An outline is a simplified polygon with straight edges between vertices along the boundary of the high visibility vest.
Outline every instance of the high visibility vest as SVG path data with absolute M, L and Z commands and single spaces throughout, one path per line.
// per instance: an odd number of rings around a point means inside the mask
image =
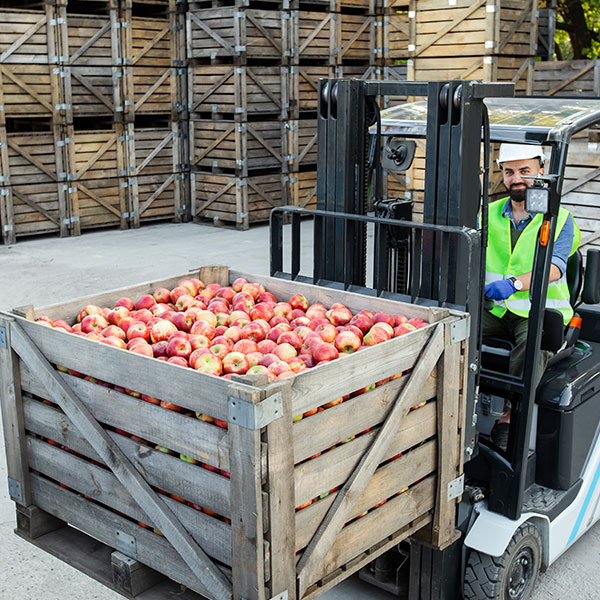
M 535 251 L 538 235 L 543 219 L 542 214 L 536 214 L 521 233 L 513 249 L 511 251 L 511 220 L 501 215 L 507 199 L 505 198 L 488 204 L 488 244 L 486 256 L 486 284 L 511 277 L 516 277 L 532 271 Z M 546 307 L 559 310 L 563 316 L 564 324 L 568 324 L 574 313 L 569 301 L 570 296 L 565 273 L 558 280 L 548 284 Z M 491 313 L 501 318 L 508 310 L 517 315 L 528 318 L 531 306 L 528 291 L 517 291 L 505 300 L 495 301 Z M 555 236 L 556 241 L 570 213 L 565 209 L 559 208 Z M 577 251 L 581 238 L 580 229 L 575 225 L 573 243 L 570 255 Z

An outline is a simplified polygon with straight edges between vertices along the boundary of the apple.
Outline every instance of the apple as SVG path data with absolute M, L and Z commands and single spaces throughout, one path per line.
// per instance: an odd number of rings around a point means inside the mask
M 382 328 L 389 334 L 390 338 L 393 337 L 393 327 L 388 324 L 389 323 L 381 322 L 375 322 L 372 329 L 376 327 L 378 328 Z
M 360 348 L 361 344 L 361 340 L 357 334 L 349 330 L 339 332 L 334 341 L 335 348 L 340 352 L 349 354 L 356 352 Z
M 193 323 L 189 331 L 190 334 L 198 334 L 206 336 L 209 340 L 214 338 L 216 335 L 216 327 L 207 321 L 200 319 Z
M 230 352 L 222 359 L 223 371 L 226 373 L 245 374 L 249 369 L 251 365 L 250 364 L 247 356 L 240 352 Z
M 284 361 L 289 365 L 291 369 L 294 373 L 298 373 L 302 371 L 307 369 L 305 362 L 298 356 L 294 356 L 289 358 Z
M 266 366 L 265 366 L 259 364 L 251 366 L 247 372 L 247 374 L 261 374 L 268 375 L 266 376 L 272 375 Z
M 320 324 L 315 327 L 314 331 L 319 334 L 324 341 L 330 343 L 334 341 L 338 333 L 336 327 L 330 323 L 325 324 Z
M 171 290 L 169 296 L 171 304 L 176 304 L 179 298 L 183 296 L 190 296 L 190 290 L 183 286 L 177 286 Z
M 122 338 L 115 336 L 105 336 L 107 337 L 103 337 L 100 341 L 105 344 L 124 349 L 126 348 L 126 344 L 124 340 Z
M 206 308 L 205 307 L 201 308 L 194 306 L 193 306 L 184 311 L 185 315 L 189 316 L 192 320 L 194 323 L 197 319 L 198 313 L 202 310 L 206 310 Z
M 179 283 L 177 287 L 185 287 L 188 291 L 191 296 L 196 296 L 200 290 L 198 285 L 196 280 L 189 279 L 185 279 Z
M 157 303 L 161 303 L 168 304 L 171 300 L 170 296 L 170 292 L 167 288 L 161 287 L 154 290 L 152 294 L 156 302 Z
M 247 283 L 242 286 L 241 292 L 245 292 L 251 296 L 254 300 L 262 293 L 261 288 L 258 283 Z
M 130 311 L 126 307 L 122 306 L 118 306 L 109 312 L 107 319 L 108 322 L 113 325 L 119 325 L 120 321 L 125 317 L 127 317 L 130 315 Z
M 136 321 L 141 321 L 147 324 L 154 316 L 149 309 L 141 309 L 132 312 L 131 315 Z
M 128 330 L 130 326 L 130 325 L 136 321 L 132 316 L 128 316 L 123 318 L 118 322 L 118 325 L 126 334 Z
M 247 312 L 240 310 L 232 310 L 232 311 L 229 315 L 229 325 L 232 326 L 235 321 L 239 319 L 243 319 L 247 322 L 251 321 L 249 314 Z
M 247 354 L 259 351 L 257 342 L 250 339 L 242 339 L 235 343 L 233 347 L 233 351 L 240 352 Z
M 394 327 L 395 327 L 402 324 L 407 322 L 408 321 L 408 317 L 402 314 L 399 313 L 394 315 Z
M 223 343 L 221 344 L 216 344 L 209 347 L 209 351 L 222 360 L 231 350 L 227 344 Z
M 182 356 L 172 356 L 167 359 L 167 362 L 183 367 L 188 368 L 189 364 L 186 358 Z
M 398 326 L 394 328 L 394 337 L 398 337 L 416 330 L 416 328 L 408 323 L 404 323 L 403 325 L 398 325 Z
M 277 342 L 269 339 L 265 339 L 257 343 L 257 347 L 259 352 L 266 354 L 272 352 L 275 347 L 277 346 Z
M 197 302 L 193 296 L 189 295 L 181 295 L 177 300 L 175 305 L 176 310 L 182 312 L 196 305 Z
M 376 312 L 373 316 L 373 324 L 381 322 L 386 323 L 393 328 L 395 324 L 395 319 L 391 314 L 383 312 Z
M 226 429 L 228 429 L 228 422 L 224 421 L 220 419 L 214 418 L 214 424 L 221 428 Z M 230 376 L 232 374 L 226 374 L 226 375 Z
M 134 321 L 128 328 L 126 334 L 128 341 L 138 337 L 144 339 L 147 343 L 150 339 L 150 330 L 144 322 L 140 321 Z
M 263 319 L 268 322 L 272 318 L 275 316 L 274 311 L 270 304 L 264 302 L 260 302 L 253 307 L 250 311 L 249 316 L 254 320 L 259 319 Z
M 322 304 L 317 303 L 309 306 L 305 311 L 305 316 L 310 319 L 317 318 L 324 318 L 327 311 L 327 308 Z
M 184 331 L 189 332 L 194 322 L 193 318 L 184 312 L 176 312 L 172 317 L 170 321 L 175 327 L 176 329 Z
M 269 324 L 271 328 L 277 325 L 282 323 L 285 324 L 289 324 L 289 320 L 286 317 L 282 316 L 274 316 L 269 320 Z
M 317 364 L 323 362 L 330 361 L 339 358 L 339 353 L 335 346 L 332 344 L 322 341 L 315 345 L 312 351 L 313 358 Z
M 277 344 L 281 345 L 286 343 L 291 345 L 298 353 L 302 345 L 302 340 L 296 332 L 292 331 L 285 331 L 277 338 Z
M 167 353 L 169 357 L 174 357 L 174 356 L 186 358 L 186 359 L 191 355 L 192 349 L 190 342 L 188 340 L 178 337 L 170 339 L 168 343 L 167 349 Z
M 266 292 L 261 292 L 257 298 L 257 302 L 271 302 L 274 306 L 277 302 L 277 301 L 276 297 L 270 292 L 264 291 Z
M 145 294 L 138 298 L 135 302 L 134 306 L 136 310 L 144 309 L 148 309 L 157 303 L 155 299 L 151 294 Z
M 169 337 L 167 341 L 169 341 L 174 338 L 176 337 L 188 340 L 191 334 L 188 333 L 183 331 L 177 330 Z
M 292 318 L 293 310 L 290 304 L 286 302 L 279 302 L 273 307 L 274 315 L 276 316 L 280 316 L 284 317 L 288 320 Z
M 109 325 L 100 332 L 105 337 L 114 336 L 118 337 L 123 340 L 127 339 L 126 338 L 125 332 L 117 326 L 113 325 Z M 55 324 L 55 327 L 59 326 Z
M 368 332 L 374 324 L 373 319 L 369 315 L 362 313 L 358 313 L 350 320 L 349 324 L 357 327 L 364 334 Z
M 279 360 L 273 362 L 267 367 L 270 372 L 277 377 L 285 372 L 293 373 L 291 367 L 286 362 Z
M 224 313 L 229 314 L 230 307 L 228 303 L 224 299 L 220 298 L 214 298 L 208 303 L 207 309 L 215 315 L 220 312 Z
M 299 336 L 302 341 L 304 341 L 308 334 L 313 333 L 313 331 L 311 328 L 306 325 L 299 325 L 293 329 L 294 333 L 295 333 Z
M 271 352 L 281 360 L 284 361 L 297 355 L 297 350 L 289 343 L 285 343 L 278 344 L 276 348 Z
M 228 339 L 235 343 L 241 339 L 242 328 L 238 326 L 230 326 L 224 331 L 222 335 Z
M 134 344 L 128 348 L 129 351 L 147 356 L 152 358 L 154 355 L 152 348 L 148 343 L 142 340 L 138 343 Z
M 73 333 L 73 327 L 70 325 L 65 321 L 61 319 L 58 319 L 53 322 L 53 327 L 58 329 L 62 329 L 69 333 Z
M 168 340 L 171 335 L 177 331 L 178 329 L 174 323 L 165 319 L 162 319 L 150 326 L 150 338 L 153 343 Z
M 294 318 L 291 322 L 290 320 L 290 326 L 294 329 L 298 327 L 304 326 L 305 327 L 309 327 L 310 321 L 307 317 L 303 316 L 302 316 Z
M 277 343 L 277 341 L 281 334 L 287 331 L 291 331 L 290 325 L 285 323 L 280 323 L 271 329 L 266 335 L 266 339 Z
M 85 333 L 99 333 L 109 325 L 108 321 L 100 314 L 93 314 L 93 313 L 84 317 L 81 322 L 81 331 Z
M 297 357 L 303 361 L 307 368 L 311 368 L 315 366 L 315 363 L 313 358 L 311 354 L 301 354 Z
M 227 328 L 229 320 L 229 313 L 225 311 L 223 312 L 216 312 L 215 315 L 217 322 L 217 328 L 221 327 L 225 329 L 221 330 L 223 331 Z
M 236 293 L 236 291 L 231 287 L 228 286 L 219 288 L 216 292 L 216 296 L 224 299 L 227 303 L 231 303 L 232 300 Z
M 390 339 L 390 334 L 384 327 L 380 326 L 374 325 L 364 337 L 362 341 L 364 346 L 372 346 L 386 341 Z
M 193 350 L 204 348 L 208 348 L 210 344 L 210 340 L 205 335 L 199 334 L 191 334 L 188 339 Z
M 412 318 L 405 323 L 405 325 L 408 324 L 412 325 L 417 329 L 425 327 L 429 325 L 429 323 L 425 320 L 419 317 L 414 317 L 416 318 Z M 55 328 L 56 326 L 56 320 L 55 322 Z
M 85 317 L 89 315 L 103 315 L 102 310 L 99 306 L 90 304 L 85 306 L 80 312 L 77 317 L 77 322 L 82 322 Z M 44 319 L 40 318 L 39 320 L 48 322 L 50 325 L 54 325 L 50 319 Z
M 246 355 L 248 359 L 250 367 L 258 365 L 262 359 L 264 355 L 262 352 L 258 351 L 257 352 L 253 352 L 249 353 Z
M 210 352 L 208 348 L 198 348 L 200 349 L 193 350 L 188 358 L 188 362 L 191 368 L 196 369 L 198 358 Z
M 302 310 L 306 312 L 309 307 L 309 303 L 305 296 L 300 294 L 296 294 L 291 296 L 289 300 L 289 304 L 292 309 L 298 309 Z
M 168 343 L 166 340 L 162 340 L 151 345 L 155 357 L 167 356 L 167 349 Z M 140 337 L 135 339 L 141 339 Z
M 217 325 L 217 320 L 215 314 L 208 310 L 200 310 L 196 316 L 196 322 L 205 321 L 214 327 L 218 326 Z
M 310 320 L 308 326 L 310 329 L 314 331 L 318 326 L 323 325 L 329 325 L 331 324 L 329 320 L 327 318 L 323 317 L 318 317 Z
M 347 323 L 351 320 L 353 315 L 349 309 L 340 303 L 337 303 L 331 306 L 333 307 L 325 314 L 327 318 L 334 326 L 343 325 Z
M 344 401 L 344 397 L 341 397 L 334 400 L 323 405 L 323 408 L 327 409 L 337 405 L 343 402 Z
M 279 357 L 277 356 L 273 353 L 269 353 L 264 355 L 262 359 L 259 362 L 260 365 L 267 367 L 269 367 L 272 363 L 280 361 Z
M 241 331 L 241 335 L 242 339 L 249 339 L 256 342 L 262 341 L 265 337 L 265 333 L 264 329 L 260 324 L 255 321 L 253 321 L 242 327 Z
M 126 308 L 130 311 L 132 311 L 133 310 L 135 305 L 132 299 L 128 297 L 121 297 L 115 302 L 114 306 L 115 308 L 118 306 L 122 306 Z
M 242 278 L 236 278 L 238 279 L 234 280 L 231 287 L 236 293 L 241 291 L 243 287 L 246 283 L 248 283 L 246 279 Z

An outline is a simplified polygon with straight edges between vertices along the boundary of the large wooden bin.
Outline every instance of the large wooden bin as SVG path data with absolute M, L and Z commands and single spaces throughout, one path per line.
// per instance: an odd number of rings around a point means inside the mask
M 431 324 L 406 335 L 270 384 L 244 377 L 229 381 L 71 335 L 33 321 L 39 315 L 72 320 L 84 304 L 110 305 L 123 295 L 135 297 L 159 287 L 173 287 L 181 278 L 159 281 L 41 309 L 28 308 L 0 314 L 0 375 L 10 494 L 18 508 L 18 534 L 132 598 L 162 576 L 198 593 L 215 599 L 315 598 L 414 532 L 440 549 L 455 540 L 455 504 L 462 488 L 462 433 L 468 316 L 445 309 L 428 308 L 208 267 L 201 270 L 200 278 L 211 272 L 221 284 L 241 276 L 264 284 L 279 300 L 301 292 L 314 303 L 344 302 L 353 312 L 366 308 L 426 318 Z M 122 392 L 125 388 L 182 406 L 186 412 L 176 413 Z M 194 417 L 196 411 L 227 422 L 227 430 Z M 210 466 L 211 470 L 179 459 L 180 454 Z M 347 394 L 350 398 L 328 409 L 317 411 Z M 157 451 L 156 446 L 170 449 L 174 454 Z

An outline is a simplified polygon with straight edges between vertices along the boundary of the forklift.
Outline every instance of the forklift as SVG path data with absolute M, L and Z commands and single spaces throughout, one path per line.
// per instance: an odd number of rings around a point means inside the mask
M 317 210 L 281 206 L 271 214 L 271 275 L 429 306 L 449 307 L 470 313 L 469 366 L 464 444 L 464 489 L 455 515 L 460 538 L 444 550 L 433 549 L 413 538 L 375 560 L 359 574 L 361 578 L 402 598 L 413 600 L 525 600 L 531 596 L 539 572 L 545 570 L 600 518 L 600 250 L 588 249 L 585 263 L 579 250 L 570 256 L 566 274 L 575 317 L 565 329 L 560 312 L 544 307 L 569 143 L 575 135 L 600 122 L 600 99 L 514 98 L 514 85 L 467 81 L 437 82 L 395 82 L 334 79 L 319 81 Z M 544 175 L 536 177 L 526 194 L 526 211 L 541 215 L 547 236 L 539 235 L 533 264 L 525 366 L 522 378 L 508 375 L 509 340 L 482 338 L 481 316 L 491 305 L 484 295 L 488 197 L 491 145 L 502 142 L 539 145 L 549 157 Z M 383 177 L 392 173 L 405 174 L 415 157 L 417 144 L 425 148 L 425 175 L 422 219 L 412 220 L 412 200 L 383 196 Z M 300 269 L 302 217 L 312 217 L 314 244 L 312 275 Z M 512 407 L 507 448 L 493 444 L 491 430 L 508 399 Z M 291 221 L 291 270 L 284 271 L 283 224 Z M 554 353 L 543 375 L 536 372 L 536 356 L 543 349 Z M 381 101 L 395 98 L 416 99 L 381 111 Z

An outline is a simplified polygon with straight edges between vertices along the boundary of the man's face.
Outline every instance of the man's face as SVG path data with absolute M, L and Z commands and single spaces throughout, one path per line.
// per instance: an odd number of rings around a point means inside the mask
M 538 158 L 533 159 L 507 161 L 502 164 L 503 181 L 509 193 L 512 200 L 516 202 L 524 202 L 526 189 L 531 185 L 532 179 L 525 179 L 524 176 L 534 176 L 543 172 Z

